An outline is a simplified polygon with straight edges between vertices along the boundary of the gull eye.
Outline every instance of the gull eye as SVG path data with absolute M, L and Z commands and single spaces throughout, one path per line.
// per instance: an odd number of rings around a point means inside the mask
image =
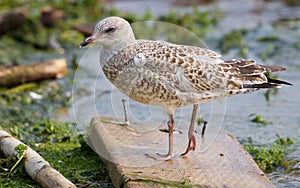
M 106 29 L 103 31 L 106 33 L 111 33 L 115 31 L 117 29 L 114 27 L 110 27 Z

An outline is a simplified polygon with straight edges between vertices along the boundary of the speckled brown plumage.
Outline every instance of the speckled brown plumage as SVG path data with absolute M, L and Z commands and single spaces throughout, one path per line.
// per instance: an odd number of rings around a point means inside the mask
M 109 17 L 97 23 L 93 35 L 85 39 L 80 45 L 83 46 L 93 43 L 98 43 L 102 46 L 100 54 L 100 61 L 103 71 L 108 79 L 122 92 L 134 100 L 146 104 L 155 105 L 163 107 L 169 115 L 170 120 L 168 124 L 169 130 L 169 151 L 167 155 L 163 157 L 151 157 L 151 158 L 167 160 L 172 158 L 173 154 L 173 115 L 178 107 L 189 105 L 194 105 L 193 113 L 189 131 L 189 141 L 187 149 L 184 155 L 196 148 L 196 142 L 193 134 L 194 130 L 194 125 L 198 104 L 212 99 L 250 92 L 263 88 L 272 88 L 289 83 L 277 80 L 268 79 L 263 73 L 268 72 L 281 71 L 286 69 L 276 66 L 259 65 L 254 60 L 243 60 L 245 59 L 224 61 L 220 59 L 221 55 L 213 51 L 193 46 L 174 44 L 162 41 L 136 40 L 130 25 L 126 20 L 118 17 Z
M 162 106 L 167 110 L 172 110 L 182 106 L 205 102 L 211 99 L 238 94 L 251 92 L 257 90 L 256 88 L 244 88 L 245 84 L 256 84 L 267 83 L 268 81 L 264 73 L 268 71 L 276 71 L 285 70 L 279 66 L 272 70 L 272 66 L 264 66 L 258 65 L 254 60 L 240 60 L 220 61 L 218 53 L 206 49 L 190 46 L 178 45 L 161 41 L 138 40 L 135 44 L 127 46 L 116 53 L 107 59 L 102 68 L 106 76 L 114 85 L 131 98 L 142 103 Z

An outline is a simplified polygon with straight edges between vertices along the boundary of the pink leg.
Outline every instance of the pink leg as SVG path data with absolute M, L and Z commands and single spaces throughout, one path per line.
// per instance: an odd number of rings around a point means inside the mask
M 198 108 L 198 104 L 196 104 L 193 106 L 193 110 L 190 124 L 188 135 L 189 140 L 188 145 L 186 151 L 182 154 L 181 155 L 183 156 L 188 154 L 189 152 L 189 151 L 197 149 L 196 148 L 196 139 L 194 135 L 195 127 L 194 129 L 195 121 L 196 117 Z
M 173 115 L 169 115 L 168 129 L 169 137 L 169 149 L 168 154 L 165 155 L 159 154 L 158 153 L 155 155 L 146 154 L 146 156 L 148 156 L 150 158 L 157 160 L 169 160 L 173 158 L 174 157 L 173 144 L 173 138 L 174 122 Z

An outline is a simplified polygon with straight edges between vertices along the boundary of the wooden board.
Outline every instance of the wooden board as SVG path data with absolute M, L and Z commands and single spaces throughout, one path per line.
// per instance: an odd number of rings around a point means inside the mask
M 156 161 L 145 156 L 146 153 L 167 153 L 168 147 L 168 134 L 159 130 L 160 128 L 165 129 L 167 125 L 163 124 L 148 131 L 137 131 L 129 127 L 144 126 L 150 125 L 138 125 L 131 122 L 130 126 L 128 127 L 118 123 L 118 120 L 108 117 L 94 117 L 91 122 L 89 139 L 89 143 L 92 147 L 106 163 L 108 168 L 110 177 L 115 187 L 200 187 L 270 187 L 274 187 L 264 174 L 255 163 L 250 155 L 244 150 L 242 145 L 227 131 L 221 130 L 210 131 L 205 137 L 204 144 L 199 133 L 195 133 L 197 138 L 197 150 L 189 153 L 187 157 L 181 157 L 180 154 L 184 151 L 187 144 L 187 126 L 177 127 L 177 133 L 174 134 L 174 148 L 176 155 L 172 161 Z

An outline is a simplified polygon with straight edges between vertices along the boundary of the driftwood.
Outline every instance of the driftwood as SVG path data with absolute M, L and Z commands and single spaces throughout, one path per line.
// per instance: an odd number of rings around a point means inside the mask
M 49 188 L 75 188 L 76 186 L 57 171 L 51 167 L 49 163 L 43 159 L 40 155 L 27 146 L 27 148 L 25 151 L 25 157 L 23 162 L 26 173 L 33 179 L 39 183 L 42 187 Z M 0 130 L 0 151 L 7 157 L 16 158 L 17 152 L 15 148 L 21 144 L 24 145 L 22 142 L 13 137 L 4 130 Z
M 31 65 L 22 65 L 12 66 L 0 68 L 0 86 L 5 87 L 12 87 L 21 84 L 29 82 L 33 82 L 50 79 L 62 78 L 67 72 L 67 64 L 66 59 L 54 59 L 52 60 Z
M 25 20 L 27 14 L 27 10 L 23 8 L 18 8 L 11 10 L 0 15 L 0 36 L 13 30 L 17 29 Z

